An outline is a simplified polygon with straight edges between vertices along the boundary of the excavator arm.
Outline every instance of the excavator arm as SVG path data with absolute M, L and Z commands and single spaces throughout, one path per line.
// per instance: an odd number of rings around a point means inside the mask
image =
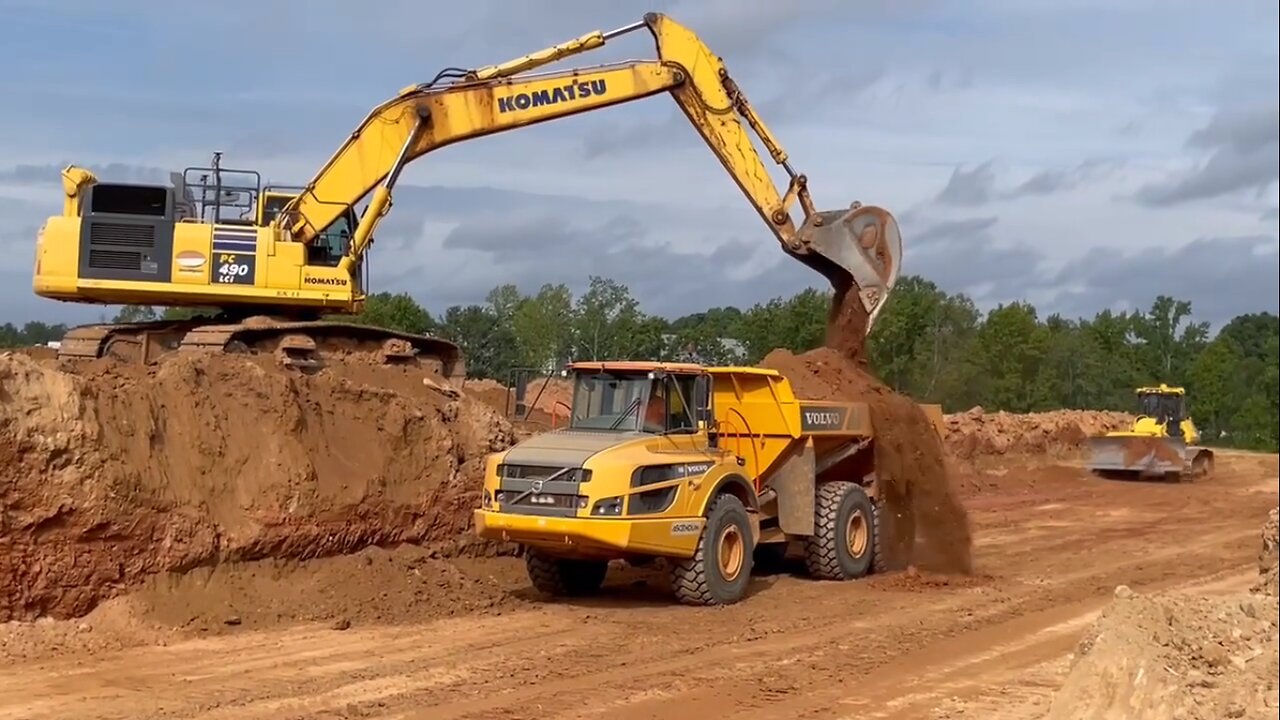
M 275 221 L 287 240 L 308 243 L 371 190 L 374 194 L 354 233 L 342 267 L 351 272 L 368 247 L 377 224 L 390 207 L 393 188 L 405 165 L 426 153 L 449 144 L 666 93 L 671 95 L 788 253 L 828 278 L 838 291 L 856 290 L 868 313 L 868 331 L 898 276 L 901 245 L 896 219 L 885 210 L 855 203 L 845 210 L 815 211 L 805 176 L 792 169 L 786 153 L 763 124 L 721 62 L 693 32 L 661 14 L 648 13 L 643 21 L 609 32 L 597 31 L 506 63 L 471 71 L 445 70 L 431 83 L 404 88 L 396 97 L 375 108 Z M 636 61 L 536 74 L 523 73 L 602 46 L 610 39 L 647 27 L 655 39 L 659 60 Z M 786 192 L 778 192 L 747 131 L 748 125 L 790 179 Z M 805 220 L 797 230 L 790 208 L 799 203 Z

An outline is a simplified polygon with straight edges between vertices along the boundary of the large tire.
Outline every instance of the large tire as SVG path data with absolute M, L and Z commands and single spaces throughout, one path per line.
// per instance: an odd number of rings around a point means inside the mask
M 734 604 L 743 598 L 750 580 L 753 567 L 754 540 L 746 508 L 738 498 L 727 493 L 714 498 L 693 557 L 673 563 L 671 570 L 671 585 L 676 598 L 683 604 L 705 606 Z
M 553 597 L 566 596 L 583 596 L 593 594 L 599 590 L 607 573 L 608 563 L 604 561 L 560 558 L 545 554 L 535 549 L 527 549 L 525 555 L 527 573 L 535 589 L 542 593 Z
M 872 525 L 873 533 L 871 573 L 878 574 L 891 570 L 886 538 L 892 537 L 891 533 L 885 532 L 891 528 L 888 523 L 892 522 L 891 513 L 886 511 L 884 499 L 878 499 L 873 502 Z
M 837 481 L 822 484 L 817 491 L 814 534 L 806 539 L 805 560 L 809 573 L 816 578 L 842 581 L 864 577 L 872 570 L 876 551 L 876 509 L 863 488 L 852 482 Z

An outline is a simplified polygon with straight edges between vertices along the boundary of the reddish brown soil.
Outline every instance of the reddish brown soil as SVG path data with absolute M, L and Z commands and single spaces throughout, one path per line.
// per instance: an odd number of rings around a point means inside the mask
M 514 439 L 511 427 L 483 403 L 440 387 L 443 380 L 409 368 L 385 368 L 359 362 L 336 365 L 310 377 L 278 370 L 269 357 L 175 355 L 151 368 L 100 360 L 72 371 L 18 353 L 0 355 L 0 463 L 6 468 L 0 483 L 0 620 L 76 616 L 152 574 L 239 560 L 324 557 L 389 543 L 417 542 L 452 553 L 469 544 L 470 511 L 478 504 L 478 479 L 486 453 L 509 446 Z
M 517 718 L 651 720 L 740 717 L 774 720 L 864 717 L 898 720 L 1041 720 L 1067 674 L 1070 655 L 1121 583 L 1144 595 L 1168 589 L 1215 595 L 1247 588 L 1258 576 L 1258 531 L 1276 501 L 1277 456 L 1223 452 L 1212 481 L 1181 484 L 1105 481 L 1072 464 L 1021 462 L 984 471 L 960 470 L 957 484 L 975 531 L 974 574 L 893 573 L 848 583 L 818 582 L 799 575 L 758 575 L 745 602 L 724 608 L 689 608 L 674 604 L 659 579 L 639 573 L 612 575 L 600 599 L 547 601 L 531 593 L 518 559 L 398 560 L 408 547 L 387 552 L 387 562 L 307 563 L 320 578 L 299 571 L 277 575 L 261 561 L 227 591 L 214 580 L 205 609 L 229 607 L 242 616 L 242 625 L 224 625 L 223 609 L 187 623 L 177 605 L 200 597 L 196 581 L 168 606 L 123 595 L 78 621 L 0 624 L 0 717 L 46 720 L 65 718 L 320 718 L 513 720 Z M 253 590 L 254 585 L 293 584 L 301 609 L 281 619 L 245 606 L 286 592 Z M 418 570 L 462 577 L 415 601 L 409 575 Z M 414 612 L 359 613 L 371 600 L 387 608 L 409 602 Z M 495 603 L 444 617 L 450 608 L 501 596 Z M 342 578 L 353 588 L 348 607 L 341 607 Z M 380 587 L 390 594 L 385 602 L 365 588 Z

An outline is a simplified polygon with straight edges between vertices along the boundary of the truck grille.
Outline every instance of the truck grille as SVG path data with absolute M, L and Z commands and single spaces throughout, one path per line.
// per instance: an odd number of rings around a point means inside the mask
M 499 476 L 504 479 L 521 480 L 545 480 L 566 468 L 550 466 L 502 464 L 498 469 Z M 577 468 L 561 472 L 554 481 L 577 482 L 588 482 L 592 473 L 588 470 Z

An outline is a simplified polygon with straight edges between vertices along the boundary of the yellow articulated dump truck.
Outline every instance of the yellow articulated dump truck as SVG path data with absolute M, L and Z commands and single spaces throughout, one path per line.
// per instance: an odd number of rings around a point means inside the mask
M 879 513 L 871 448 L 872 428 L 866 404 L 799 400 L 787 379 L 773 369 L 648 362 L 578 362 L 566 367 L 574 390 L 567 426 L 533 437 L 488 458 L 480 508 L 474 512 L 476 531 L 483 538 L 518 543 L 524 548 L 529 577 L 537 590 L 550 595 L 586 595 L 601 587 L 610 560 L 621 559 L 640 565 L 661 557 L 669 568 L 671 587 L 680 602 L 697 605 L 731 604 L 744 597 L 758 546 L 802 542 L 808 573 L 820 579 L 851 580 L 883 568 L 878 539 Z

